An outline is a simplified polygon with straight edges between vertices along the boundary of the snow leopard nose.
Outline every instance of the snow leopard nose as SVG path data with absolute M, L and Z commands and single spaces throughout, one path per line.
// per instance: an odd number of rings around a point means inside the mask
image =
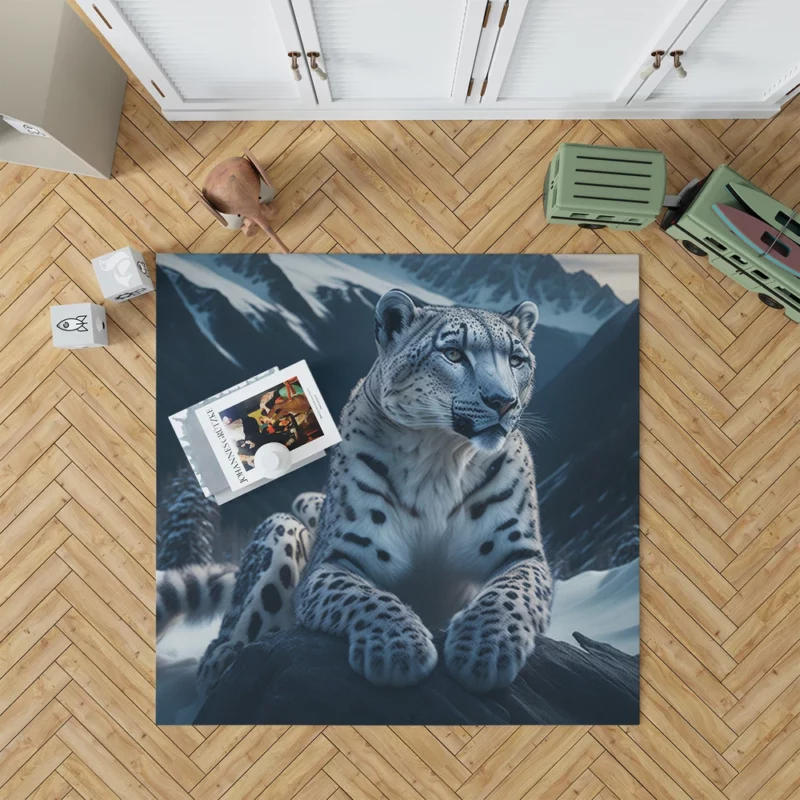
M 507 412 L 513 409 L 517 404 L 517 398 L 504 395 L 485 395 L 481 395 L 483 401 L 486 406 L 498 412 L 500 417 L 504 416 Z

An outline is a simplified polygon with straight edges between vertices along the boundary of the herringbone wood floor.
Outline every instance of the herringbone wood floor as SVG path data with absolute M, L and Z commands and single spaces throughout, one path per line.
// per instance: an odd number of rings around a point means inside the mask
M 649 798 L 784 798 L 800 796 L 800 329 L 652 227 L 638 234 L 545 226 L 540 195 L 545 166 L 561 140 L 661 148 L 669 158 L 671 191 L 725 161 L 788 204 L 800 202 L 800 103 L 770 121 L 342 122 L 166 123 L 135 80 L 127 90 L 112 181 L 85 179 L 8 164 L 0 167 L 0 793 L 5 798 L 226 798 L 506 800 Z M 100 298 L 88 258 L 130 244 L 145 251 L 271 251 L 271 242 L 227 233 L 197 204 L 193 190 L 214 162 L 251 146 L 279 187 L 277 228 L 291 249 L 313 252 L 621 252 L 641 255 L 642 725 L 623 728 L 157 728 L 154 724 L 154 465 L 155 319 L 153 294 L 108 307 L 110 347 L 69 353 L 51 347 L 48 305 Z

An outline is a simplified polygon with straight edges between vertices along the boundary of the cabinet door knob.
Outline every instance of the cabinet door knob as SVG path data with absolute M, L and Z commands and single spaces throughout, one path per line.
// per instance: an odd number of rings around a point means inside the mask
M 319 66 L 317 61 L 321 56 L 320 52 L 310 51 L 306 54 L 309 59 L 311 71 L 315 73 L 322 81 L 326 81 L 328 76 L 326 72 Z
M 676 51 L 671 51 L 669 55 L 673 57 L 673 63 L 678 77 L 682 79 L 687 76 L 687 72 L 683 66 L 681 62 L 681 57 L 685 52 L 681 50 L 674 50 Z
M 291 60 L 290 68 L 291 68 L 293 79 L 296 81 L 302 81 L 302 76 L 299 67 L 298 59 L 303 55 L 299 52 L 291 51 L 288 54 Z
M 665 51 L 657 50 L 650 53 L 654 60 L 652 64 L 648 65 L 640 74 L 641 79 L 645 80 L 651 76 L 654 71 L 660 68 L 663 56 L 665 55 Z

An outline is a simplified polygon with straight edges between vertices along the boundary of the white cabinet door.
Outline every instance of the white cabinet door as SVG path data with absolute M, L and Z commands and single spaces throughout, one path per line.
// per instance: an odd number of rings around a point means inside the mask
M 684 104 L 697 102 L 705 107 L 718 103 L 780 103 L 797 88 L 800 78 L 800 0 L 709 0 L 696 20 L 670 44 L 669 50 L 684 50 L 680 58 L 687 77 L 681 78 L 669 62 L 637 94 L 633 102 Z
M 320 53 L 317 62 L 328 78 L 324 80 L 316 72 L 312 77 L 321 108 L 340 109 L 440 108 L 464 103 L 487 0 L 293 0 L 292 4 L 306 57 L 311 53 Z
M 702 4 L 703 0 L 602 0 L 510 0 L 505 25 L 500 29 L 481 104 L 506 108 L 575 106 L 582 104 L 625 104 L 641 84 L 639 74 L 651 59 L 649 53 L 660 48 L 662 42 L 672 40 Z
M 226 110 L 271 108 L 290 109 L 316 106 L 316 100 L 304 58 L 299 59 L 298 67 L 301 80 L 295 80 L 297 73 L 292 71 L 290 52 L 300 53 L 301 46 L 289 0 L 78 0 L 79 4 L 141 81 L 165 109 L 189 111 L 193 108 Z

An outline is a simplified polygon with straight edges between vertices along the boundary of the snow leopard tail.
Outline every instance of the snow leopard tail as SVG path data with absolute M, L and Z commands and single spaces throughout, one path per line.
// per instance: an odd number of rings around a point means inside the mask
M 180 619 L 192 622 L 200 622 L 228 609 L 232 601 L 238 570 L 234 564 L 204 564 L 157 572 L 157 595 L 156 616 L 157 638 L 161 637 L 171 624 Z
M 243 554 L 242 567 L 232 564 L 197 564 L 157 572 L 157 638 L 161 637 L 169 627 L 180 619 L 190 622 L 199 622 L 220 614 L 228 614 L 237 604 L 241 605 L 252 586 L 258 579 L 267 577 L 264 573 L 277 572 L 283 562 L 271 557 L 276 545 L 275 534 L 280 536 L 293 530 L 294 517 L 299 519 L 307 530 L 307 534 L 296 537 L 298 553 L 293 557 L 298 569 L 302 569 L 308 559 L 308 550 L 314 537 L 324 499 L 324 494 L 308 492 L 297 496 L 292 505 L 293 517 L 285 514 L 274 514 L 256 529 L 253 540 Z

